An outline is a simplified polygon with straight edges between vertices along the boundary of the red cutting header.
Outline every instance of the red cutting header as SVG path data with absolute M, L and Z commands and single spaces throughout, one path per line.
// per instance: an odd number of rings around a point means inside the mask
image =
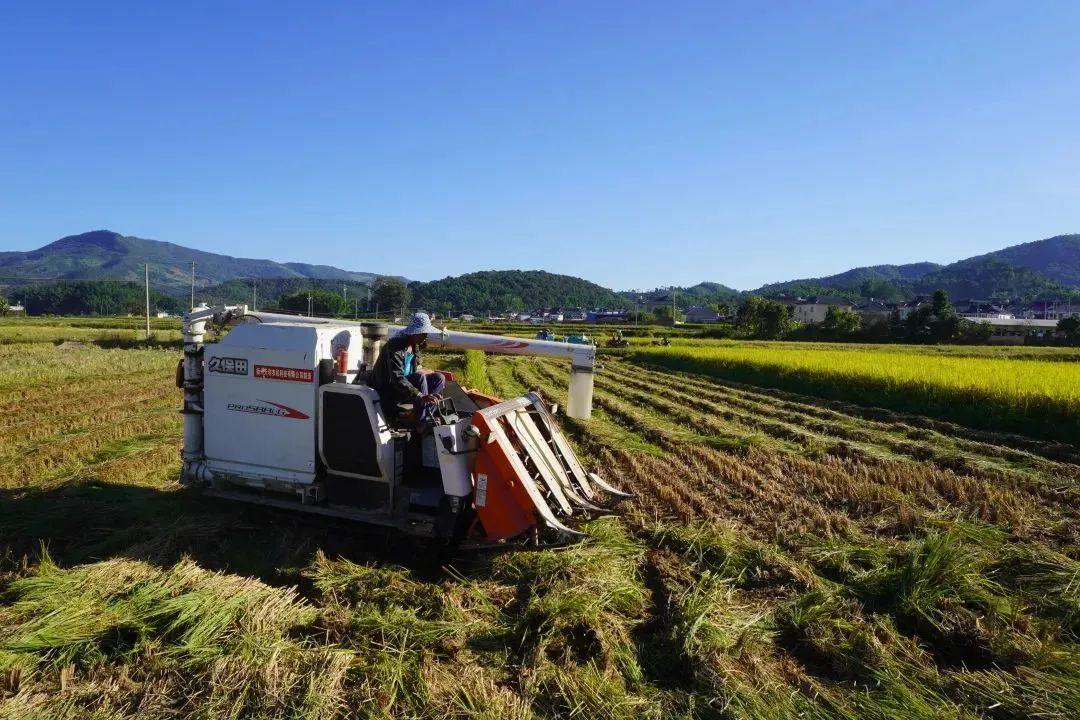
M 312 382 L 314 378 L 314 373 L 313 369 L 280 367 L 274 366 L 254 365 L 254 377 L 262 379 L 270 379 L 303 382 Z

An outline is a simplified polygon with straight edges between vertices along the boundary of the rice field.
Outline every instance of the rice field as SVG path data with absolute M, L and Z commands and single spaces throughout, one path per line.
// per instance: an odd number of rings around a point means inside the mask
M 130 347 L 147 343 L 144 318 L 86 317 L 82 318 L 28 317 L 0 317 L 0 345 L 54 342 L 90 342 L 111 347 Z M 160 345 L 171 344 L 179 347 L 182 338 L 179 318 L 151 318 L 150 344 Z
M 1028 357 L 1018 358 L 908 352 L 906 345 L 881 349 L 864 346 L 852 349 L 783 343 L 764 346 L 726 346 L 645 348 L 631 354 L 634 361 L 666 367 L 871 405 L 938 415 L 979 427 L 1005 430 L 1080 444 L 1080 363 Z
M 864 405 L 611 356 L 596 378 L 596 412 L 589 422 L 562 419 L 583 460 L 637 495 L 587 527 L 589 540 L 567 549 L 440 557 L 396 536 L 189 496 L 175 485 L 180 441 L 179 395 L 172 383 L 176 349 L 25 342 L 0 345 L 0 718 L 628 718 L 1074 719 L 1080 699 L 1080 446 L 1051 439 L 952 423 L 943 417 Z M 535 387 L 565 407 L 567 368 L 557 362 L 470 354 L 431 357 L 474 383 L 509 397 Z

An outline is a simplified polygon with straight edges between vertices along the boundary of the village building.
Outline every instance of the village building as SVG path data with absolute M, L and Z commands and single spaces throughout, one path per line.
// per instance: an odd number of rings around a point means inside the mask
M 719 322 L 721 318 L 718 312 L 712 308 L 705 306 L 692 306 L 683 311 L 686 323 L 714 323 Z
M 804 324 L 813 323 L 819 323 L 824 321 L 830 307 L 838 307 L 851 310 L 855 305 L 849 299 L 838 296 L 815 296 L 797 301 L 794 305 L 793 316 L 796 321 Z

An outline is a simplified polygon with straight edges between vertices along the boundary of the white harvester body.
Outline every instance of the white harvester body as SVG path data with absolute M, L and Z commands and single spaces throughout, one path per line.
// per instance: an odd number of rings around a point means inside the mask
M 206 345 L 204 357 L 205 402 L 204 407 L 205 451 L 207 467 L 214 472 L 240 474 L 299 483 L 313 483 L 316 473 L 317 374 L 320 359 L 333 358 L 332 341 L 361 344 L 360 328 L 344 330 L 328 326 L 293 324 L 238 324 L 218 343 Z
M 184 483 L 224 497 L 397 527 L 409 532 L 455 541 L 500 542 L 531 534 L 543 526 L 571 534 L 566 517 L 598 510 L 596 486 L 614 494 L 623 494 L 583 469 L 545 404 L 535 392 L 503 402 L 448 383 L 448 400 L 439 406 L 438 423 L 421 432 L 389 423 L 378 393 L 364 382 L 386 336 L 396 328 L 374 323 L 354 323 L 268 314 L 247 314 L 244 308 L 198 308 L 185 316 L 185 358 L 178 378 L 185 392 Z M 570 398 L 577 416 L 589 416 L 595 348 L 560 343 L 445 331 L 429 335 L 429 346 L 570 358 L 573 377 L 580 390 Z M 205 323 L 212 320 L 237 322 L 218 343 L 202 344 Z

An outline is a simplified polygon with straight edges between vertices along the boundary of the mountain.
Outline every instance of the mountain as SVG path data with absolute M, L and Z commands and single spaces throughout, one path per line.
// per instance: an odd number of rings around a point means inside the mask
M 1041 297 L 1063 298 L 1080 295 L 1080 235 L 1063 235 L 1018 245 L 944 265 L 924 263 L 862 267 L 834 275 L 769 284 L 752 292 L 765 296 L 790 295 L 842 294 L 851 297 L 872 297 L 884 300 L 895 300 L 944 288 L 953 299 L 985 299 L 993 297 L 1005 297 L 1029 300 Z
M 942 268 L 921 278 L 910 286 L 911 294 L 929 294 L 938 289 L 945 289 L 953 299 L 1018 298 L 1026 301 L 1041 298 L 1066 298 L 1080 293 L 1080 286 L 1069 286 L 1028 268 L 1010 265 L 993 254 L 960 261 Z
M 62 282 L 101 280 L 142 282 L 143 263 L 149 263 L 152 289 L 182 297 L 190 287 L 190 263 L 195 261 L 198 278 L 197 300 L 209 302 L 247 302 L 251 296 L 251 278 L 258 278 L 258 305 L 270 304 L 283 294 L 315 288 L 348 293 L 349 298 L 367 297 L 367 287 L 378 275 L 327 266 L 233 257 L 103 230 L 64 237 L 35 251 L 25 252 L 0 252 L 0 290 L 58 279 Z M 1000 298 L 1022 299 L 1080 297 L 1080 235 L 1073 234 L 1026 243 L 944 265 L 927 262 L 859 267 L 838 274 L 769 284 L 752 292 L 761 295 L 841 295 L 893 301 L 945 289 L 954 300 Z M 428 282 L 412 282 L 413 305 L 439 311 L 460 310 L 487 312 L 573 306 L 619 308 L 634 307 L 633 299 L 642 293 L 617 292 L 580 278 L 541 271 L 506 270 L 477 272 Z M 726 302 L 739 298 L 739 292 L 718 283 L 704 282 L 689 287 L 673 288 L 683 305 Z M 93 296 L 87 307 L 107 306 L 106 301 L 83 287 L 81 294 Z M 38 293 L 44 298 L 60 297 L 58 288 Z
M 1068 234 L 1008 247 L 1004 249 L 963 260 L 950 266 L 960 270 L 980 261 L 998 261 L 1006 265 L 1033 271 L 1049 279 L 1069 286 L 1080 287 L 1080 234 Z
M 100 230 L 65 237 L 31 252 L 0 252 L 0 276 L 6 285 L 23 285 L 36 281 L 57 279 L 142 281 L 144 262 L 149 264 L 152 284 L 166 291 L 181 292 L 190 288 L 190 263 L 196 262 L 197 285 L 205 286 L 242 277 L 275 278 L 312 278 L 370 282 L 378 276 L 372 273 L 350 271 L 331 266 L 296 263 L 280 263 L 270 260 L 242 258 L 192 249 L 171 243 L 128 236 L 106 230 Z
M 817 278 L 807 278 L 765 285 L 753 292 L 764 296 L 789 295 L 805 296 L 838 293 L 858 297 L 873 297 L 885 300 L 897 300 L 905 296 L 908 285 L 943 267 L 930 261 L 903 265 L 880 265 L 854 268 L 838 274 Z
M 482 271 L 425 283 L 410 283 L 414 306 L 443 311 L 468 309 L 479 312 L 500 312 L 508 310 L 529 310 L 554 307 L 621 308 L 626 306 L 626 300 L 613 291 L 583 279 L 541 271 L 506 270 L 502 271 Z

